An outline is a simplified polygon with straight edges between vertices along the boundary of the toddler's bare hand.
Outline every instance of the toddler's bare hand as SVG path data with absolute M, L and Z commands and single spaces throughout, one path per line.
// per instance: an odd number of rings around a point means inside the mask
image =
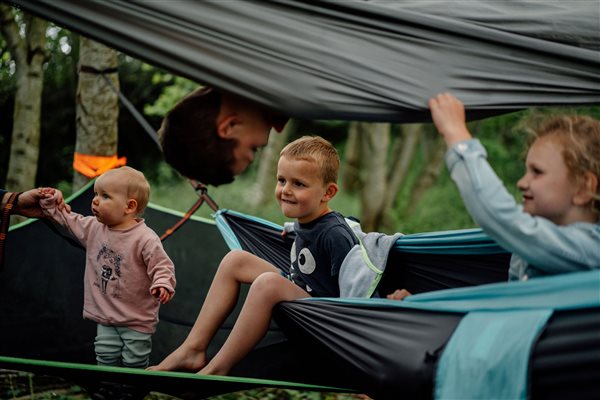
M 168 303 L 173 297 L 174 293 L 171 292 L 167 289 L 163 287 L 160 287 L 152 289 L 151 293 L 154 297 L 158 298 L 161 303 L 164 304 Z

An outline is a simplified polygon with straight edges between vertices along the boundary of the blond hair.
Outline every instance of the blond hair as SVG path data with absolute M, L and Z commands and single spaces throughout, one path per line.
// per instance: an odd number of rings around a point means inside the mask
M 575 180 L 577 185 L 583 185 L 584 174 L 589 171 L 598 178 L 599 184 L 595 193 L 590 193 L 593 198 L 590 206 L 596 215 L 600 215 L 600 122 L 588 116 L 574 115 L 560 115 L 543 121 L 538 127 L 529 130 L 532 135 L 532 142 L 536 139 L 544 137 L 554 140 L 562 147 L 562 154 L 571 178 Z
M 150 195 L 150 185 L 142 172 L 128 166 L 123 166 L 118 168 L 112 169 L 104 173 L 103 176 L 106 175 L 118 173 L 122 176 L 120 182 L 127 188 L 127 198 L 131 198 L 137 200 L 137 215 L 141 215 L 147 206 Z
M 320 176 L 324 183 L 337 183 L 338 174 L 340 162 L 337 151 L 330 142 L 318 136 L 304 136 L 286 145 L 280 152 L 280 157 L 285 157 L 298 160 L 303 160 L 316 163 L 318 167 Z

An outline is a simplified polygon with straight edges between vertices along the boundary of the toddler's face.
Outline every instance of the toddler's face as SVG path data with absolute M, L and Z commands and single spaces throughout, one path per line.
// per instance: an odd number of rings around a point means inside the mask
M 546 218 L 559 225 L 564 225 L 570 223 L 570 218 L 575 208 L 573 200 L 578 188 L 575 180 L 570 177 L 569 171 L 562 154 L 562 146 L 552 137 L 547 136 L 537 139 L 530 148 L 527 155 L 525 175 L 518 181 L 517 185 L 523 196 L 523 210 L 532 215 Z
M 124 223 L 126 219 L 125 211 L 127 208 L 127 201 L 128 201 L 126 189 L 121 181 L 122 177 L 117 173 L 100 176 L 96 181 L 94 187 L 94 196 L 91 207 L 94 215 L 98 221 L 112 228 L 118 228 L 120 224 Z

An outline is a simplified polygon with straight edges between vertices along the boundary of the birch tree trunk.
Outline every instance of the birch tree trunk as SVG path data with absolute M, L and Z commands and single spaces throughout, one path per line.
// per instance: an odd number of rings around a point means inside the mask
M 362 228 L 365 232 L 377 230 L 382 220 L 384 213 L 383 207 L 385 199 L 387 174 L 387 167 L 386 163 L 390 140 L 390 123 L 366 123 L 360 122 L 360 127 L 362 162 L 366 175 L 361 193 L 361 215 L 360 219 Z
M 398 141 L 392 152 L 395 156 L 390 169 L 387 188 L 383 207 L 386 212 L 394 207 L 397 195 L 404 182 L 415 153 L 422 129 L 422 124 L 407 124 L 402 126 L 402 140 Z
M 47 21 L 25 14 L 24 20 L 25 26 L 25 35 L 21 37 L 12 8 L 4 4 L 0 4 L 0 29 L 10 49 L 11 55 L 16 65 L 15 75 L 16 79 L 16 87 L 10 157 L 6 182 L 6 187 L 13 191 L 22 191 L 30 189 L 35 186 L 39 154 L 41 107 L 41 102 L 43 86 L 43 65 L 47 58 L 47 54 L 45 50 Z
M 111 88 L 104 78 L 103 74 L 111 81 L 115 88 L 119 88 L 117 68 L 117 51 L 87 38 L 81 37 L 80 44 L 79 67 L 80 69 L 76 100 L 76 142 L 75 151 L 82 154 L 97 156 L 112 156 L 117 154 L 118 134 L 118 119 L 119 113 L 118 96 Z M 84 186 L 90 179 L 75 170 L 73 180 L 73 192 Z
M 341 187 L 344 192 L 351 193 L 358 191 L 362 185 L 360 178 L 361 157 L 361 153 L 360 149 L 361 145 L 361 141 L 359 129 L 359 122 L 350 122 L 348 129 L 348 137 L 345 149 L 343 175 L 341 181 Z
M 253 207 L 257 209 L 273 201 L 276 179 L 277 164 L 279 159 L 279 155 L 284 146 L 288 143 L 290 136 L 294 134 L 297 128 L 297 121 L 291 118 L 287 123 L 283 131 L 279 134 L 275 133 L 270 135 L 268 144 L 263 150 L 260 159 L 259 167 L 257 176 L 257 180 L 254 186 Z
M 421 198 L 430 187 L 434 185 L 444 166 L 444 157 L 446 150 L 446 146 L 442 138 L 435 133 L 431 133 L 430 137 L 424 143 L 426 155 L 426 164 L 412 190 L 409 205 L 405 212 L 408 215 L 412 214 L 417 204 L 419 204 Z

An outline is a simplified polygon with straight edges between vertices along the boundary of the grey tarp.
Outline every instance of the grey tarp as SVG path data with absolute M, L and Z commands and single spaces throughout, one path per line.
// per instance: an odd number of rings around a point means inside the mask
M 246 97 L 301 118 L 395 121 L 422 121 L 428 119 L 427 99 L 438 92 L 450 90 L 466 103 L 470 117 L 481 117 L 535 105 L 567 105 L 600 103 L 600 4 L 599 0 L 547 1 L 398 1 L 388 0 L 358 1 L 316 1 L 298 0 L 224 1 L 42 0 L 11 0 L 15 5 L 172 72 Z

